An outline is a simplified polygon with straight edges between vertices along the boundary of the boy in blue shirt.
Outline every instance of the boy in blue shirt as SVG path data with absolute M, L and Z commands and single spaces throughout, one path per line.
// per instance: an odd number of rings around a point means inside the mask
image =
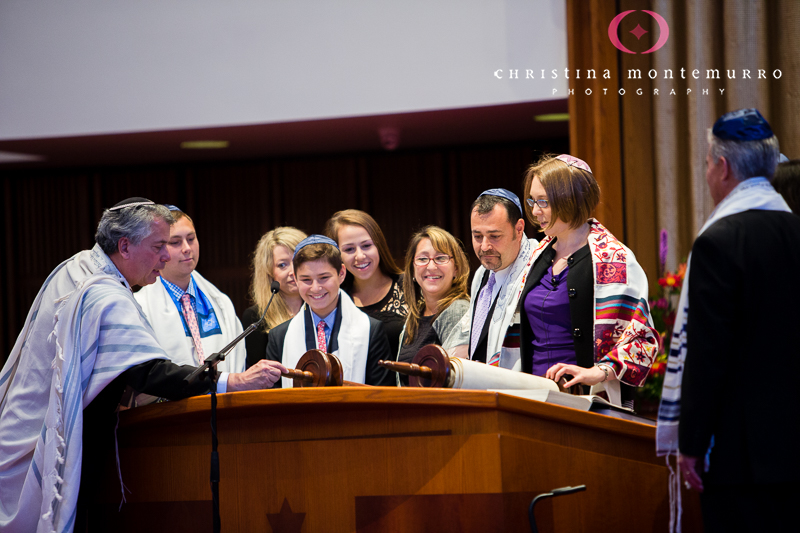
M 342 363 L 344 380 L 371 385 L 394 386 L 394 376 L 386 369 L 377 364 L 378 360 L 391 358 L 389 344 L 380 322 L 363 313 L 340 287 L 345 278 L 346 272 L 337 244 L 332 240 L 321 235 L 312 235 L 299 243 L 295 250 L 293 261 L 296 282 L 305 305 L 295 317 L 271 330 L 266 351 L 266 359 L 281 362 L 288 368 L 294 368 L 299 360 L 308 350 L 317 349 L 337 356 Z M 274 387 L 291 387 L 293 382 L 290 378 L 283 378 Z

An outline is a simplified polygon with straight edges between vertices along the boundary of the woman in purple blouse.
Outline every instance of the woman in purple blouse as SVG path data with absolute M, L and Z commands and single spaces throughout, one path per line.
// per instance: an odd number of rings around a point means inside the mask
M 583 160 L 565 154 L 555 157 L 545 157 L 527 170 L 525 178 L 526 215 L 531 223 L 546 234 L 534 253 L 534 262 L 527 277 L 521 300 L 521 327 L 520 342 L 522 371 L 557 380 L 567 377 L 565 386 L 603 384 L 615 403 L 629 403 L 633 391 L 617 385 L 641 386 L 657 353 L 659 337 L 653 327 L 647 300 L 647 278 L 632 253 L 590 215 L 599 202 L 600 189 L 589 167 Z

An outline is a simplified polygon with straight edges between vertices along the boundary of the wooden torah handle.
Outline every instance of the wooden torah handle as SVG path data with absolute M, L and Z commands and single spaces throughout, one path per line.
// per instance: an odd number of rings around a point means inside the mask
M 330 358 L 332 369 L 331 386 L 360 386 L 367 387 L 368 385 L 362 383 L 347 381 L 343 380 L 343 367 L 341 361 L 334 354 L 325 354 Z
M 298 361 L 296 369 L 288 369 L 286 373 L 282 373 L 282 376 L 294 379 L 294 388 L 303 387 L 343 386 L 341 362 L 334 356 L 323 352 L 319 350 L 309 350 Z
M 443 348 L 434 344 L 429 344 L 420 349 L 414 357 L 411 363 L 406 363 L 390 361 L 379 361 L 379 365 L 383 366 L 389 369 L 409 376 L 409 386 L 416 387 L 447 387 L 450 376 L 451 368 L 449 357 Z

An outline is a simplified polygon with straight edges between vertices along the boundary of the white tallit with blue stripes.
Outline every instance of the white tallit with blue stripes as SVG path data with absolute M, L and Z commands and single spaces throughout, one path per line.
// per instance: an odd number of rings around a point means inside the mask
M 669 355 L 658 415 L 656 439 L 656 452 L 658 456 L 666 456 L 669 470 L 670 516 L 669 531 L 681 531 L 680 470 L 671 466 L 669 457 L 678 455 L 678 431 L 680 418 L 682 373 L 688 351 L 686 326 L 688 322 L 689 308 L 689 283 L 692 257 L 690 253 L 687 263 L 672 335 Z M 717 206 L 699 231 L 698 236 L 716 222 L 725 217 L 753 209 L 762 210 L 790 211 L 788 205 L 765 177 L 754 177 L 746 180 L 737 185 Z
M 26 532 L 73 531 L 81 470 L 83 426 L 83 410 L 105 386 L 127 368 L 152 359 L 166 357 L 124 278 L 97 244 L 92 250 L 79 253 L 63 263 L 52 272 L 37 295 L 21 332 L 0 376 L 0 530 L 6 533 Z
M 688 259 L 671 341 L 670 350 L 658 416 L 657 435 L 657 455 L 662 456 L 676 453 L 678 449 L 678 427 L 680 411 L 681 383 L 684 362 L 687 354 L 686 331 L 689 309 L 689 275 L 691 267 L 691 253 Z M 766 178 L 757 177 L 744 180 L 728 194 L 713 211 L 698 233 L 698 237 L 709 227 L 722 218 L 749 210 L 769 210 L 790 212 L 790 208 L 781 195 L 777 192 Z

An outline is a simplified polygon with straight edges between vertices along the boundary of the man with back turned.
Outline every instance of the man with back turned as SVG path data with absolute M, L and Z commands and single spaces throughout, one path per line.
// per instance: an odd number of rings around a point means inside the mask
M 767 122 L 756 109 L 745 109 L 724 114 L 707 134 L 706 179 L 715 207 L 692 246 L 676 319 L 659 418 L 657 442 L 659 455 L 678 453 L 680 472 L 686 487 L 700 492 L 706 531 L 766 531 L 791 523 L 800 467 L 795 442 L 786 435 L 795 424 L 793 387 L 775 370 L 779 362 L 792 366 L 799 352 L 794 334 L 800 321 L 800 284 L 796 279 L 800 256 L 800 222 L 770 183 L 779 156 L 778 142 Z

